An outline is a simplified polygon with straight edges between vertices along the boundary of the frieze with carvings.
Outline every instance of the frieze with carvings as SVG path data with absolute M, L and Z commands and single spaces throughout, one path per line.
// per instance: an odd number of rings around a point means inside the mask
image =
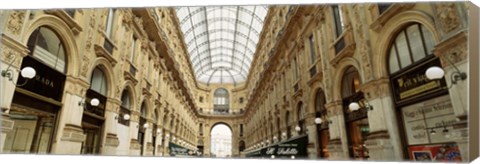
M 439 20 L 439 24 L 440 23 L 442 27 L 442 32 L 447 33 L 451 32 L 461 25 L 460 24 L 459 14 L 456 8 L 456 4 L 454 3 L 437 3 L 436 5 L 435 3 L 436 11 L 436 15 Z
M 23 23 L 24 23 L 26 11 L 24 10 L 14 10 L 10 15 L 7 24 L 7 28 L 11 33 L 15 35 L 19 35 L 20 34 Z
M 13 66 L 20 66 L 20 65 L 22 58 L 19 52 L 15 51 L 12 49 L 6 46 L 2 46 L 2 60 L 9 63 L 12 63 Z

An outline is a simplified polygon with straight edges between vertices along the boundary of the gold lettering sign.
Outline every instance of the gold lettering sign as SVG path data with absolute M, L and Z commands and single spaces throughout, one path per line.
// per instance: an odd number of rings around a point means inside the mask
M 408 90 L 400 93 L 400 99 L 403 99 L 412 96 L 416 95 L 425 91 L 426 91 L 439 87 L 441 85 L 439 81 L 432 81 L 428 83 Z

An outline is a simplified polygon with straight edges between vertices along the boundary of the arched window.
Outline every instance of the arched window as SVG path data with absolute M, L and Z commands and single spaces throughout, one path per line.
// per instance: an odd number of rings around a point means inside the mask
M 215 90 L 214 95 L 214 111 L 217 112 L 224 113 L 228 113 L 229 109 L 229 94 L 227 90 L 223 88 L 218 88 L 220 89 Z
M 357 92 L 359 91 L 360 81 L 360 79 L 358 71 L 352 66 L 350 66 L 345 72 L 342 81 L 342 97 L 345 98 L 353 95 Z
M 122 103 L 121 105 L 120 112 L 118 120 L 118 123 L 128 126 L 129 126 L 129 119 L 131 116 L 131 100 L 130 95 L 127 89 L 125 89 L 122 93 L 121 99 Z M 126 116 L 127 115 L 129 116 Z
M 141 107 L 141 112 L 140 110 L 141 114 L 141 118 L 147 118 L 147 112 L 145 102 L 144 102 Z
M 397 72 L 416 62 L 417 62 L 426 57 L 433 54 L 432 52 L 435 44 L 433 37 L 430 31 L 420 24 L 416 23 L 409 26 L 404 29 L 398 33 L 391 46 L 389 50 L 389 70 L 390 74 Z
M 56 33 L 50 29 L 46 27 L 38 27 L 32 34 L 27 44 L 28 47 L 34 57 L 39 60 L 43 63 L 55 69 L 56 70 L 65 74 L 66 72 L 66 52 L 64 48 L 64 45 Z
M 130 109 L 131 105 L 130 100 L 131 102 L 130 98 L 130 94 L 129 96 L 128 90 L 124 90 L 122 94 L 121 101 L 122 99 L 122 102 L 121 106 L 126 109 Z
M 239 152 L 242 152 L 245 148 L 245 143 L 243 140 L 239 142 Z
M 93 90 L 102 95 L 105 96 L 107 95 L 107 91 L 108 87 L 106 78 L 103 71 L 97 67 L 93 70 L 91 79 L 90 84 L 90 89 Z
M 315 101 L 315 111 L 317 112 L 321 112 L 326 111 L 325 105 L 326 101 L 326 99 L 324 93 L 321 89 L 319 89 L 316 94 Z

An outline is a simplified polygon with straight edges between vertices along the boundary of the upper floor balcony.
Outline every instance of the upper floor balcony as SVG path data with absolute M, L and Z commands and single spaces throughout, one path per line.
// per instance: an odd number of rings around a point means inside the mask
M 245 112 L 245 110 L 243 109 L 231 108 L 213 109 L 215 108 L 203 109 L 202 108 L 198 110 L 198 113 L 203 116 L 242 116 Z

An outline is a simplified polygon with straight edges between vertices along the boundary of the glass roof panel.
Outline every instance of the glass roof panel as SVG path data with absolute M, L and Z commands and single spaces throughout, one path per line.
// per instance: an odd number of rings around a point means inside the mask
M 259 37 L 268 8 L 267 6 L 213 6 L 211 7 L 182 7 L 176 8 L 177 16 L 180 22 L 181 29 L 190 54 L 189 55 L 193 65 L 197 80 L 204 83 L 237 83 L 245 81 L 248 73 Z

